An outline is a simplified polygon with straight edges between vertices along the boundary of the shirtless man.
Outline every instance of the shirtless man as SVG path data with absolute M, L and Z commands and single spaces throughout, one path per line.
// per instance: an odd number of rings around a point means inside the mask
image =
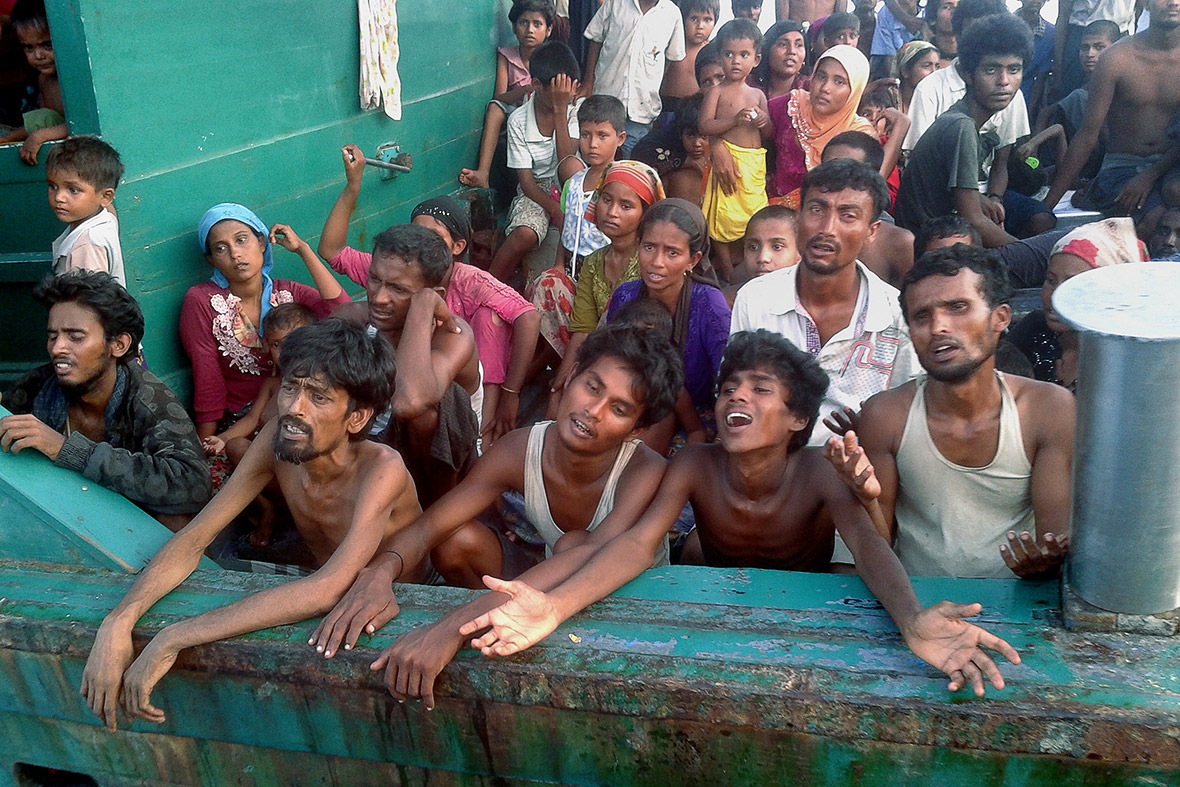
M 924 254 L 903 282 L 901 297 L 915 351 L 928 376 L 869 398 L 860 416 L 860 447 L 855 432 L 829 441 L 829 457 L 861 498 L 880 532 L 888 534 L 903 565 L 910 575 L 972 577 L 1042 577 L 1058 570 L 1067 548 L 1075 402 L 1064 387 L 995 372 L 994 355 L 1001 336 L 1009 325 L 1011 288 L 1001 262 L 990 252 L 961 244 Z
M 448 446 L 449 460 L 441 460 L 432 448 L 440 420 L 440 407 L 460 407 L 452 383 L 467 394 L 469 408 L 477 419 L 482 410 L 482 373 L 472 330 L 462 319 L 448 311 L 441 282 L 451 265 L 451 252 L 438 234 L 418 225 L 395 225 L 374 236 L 374 248 L 366 285 L 367 301 L 340 306 L 333 315 L 370 327 L 396 349 L 396 376 L 389 414 L 382 407 L 374 431 L 383 433 L 384 439 L 403 453 L 423 503 L 429 505 L 452 488 L 474 459 L 474 439 L 479 427 L 463 445 Z
M 682 366 L 673 345 L 649 332 L 612 324 L 591 334 L 578 350 L 576 371 L 561 395 L 556 420 L 517 430 L 496 442 L 461 485 L 429 509 L 366 568 L 343 601 L 322 622 L 311 641 L 329 658 L 343 641 L 345 649 L 353 647 L 362 631 L 372 633 L 399 613 L 391 585 L 403 575 L 402 566 L 411 567 L 430 554 L 444 577 L 470 587 L 482 587 L 481 576 L 527 577 L 538 587 L 552 587 L 577 570 L 597 547 L 636 521 L 650 502 L 667 465 L 661 456 L 633 440 L 635 432 L 669 416 L 682 385 Z M 373 670 L 387 667 L 388 684 L 395 696 L 423 696 L 431 708 L 433 680 L 464 644 L 457 626 L 504 600 L 486 596 L 447 615 L 438 622 L 403 636 L 373 664 Z M 549 558 L 529 569 L 521 549 L 471 519 L 510 489 L 523 493 L 531 521 L 546 539 Z M 667 564 L 667 539 L 649 549 L 646 566 Z
M 119 704 L 129 717 L 160 723 L 166 716 L 150 702 L 151 692 L 184 648 L 323 615 L 340 599 L 383 542 L 417 518 L 420 511 L 413 483 L 395 450 L 364 439 L 370 418 L 389 400 L 394 361 L 388 345 L 349 323 L 333 319 L 295 330 L 284 343 L 281 362 L 283 376 L 278 396 L 279 416 L 263 428 L 220 493 L 187 525 L 164 545 L 115 609 L 103 620 L 84 671 L 81 690 L 91 710 L 114 732 Z M 276 481 L 292 514 L 296 528 L 320 566 L 313 574 L 266 590 L 232 604 L 164 627 L 133 662 L 132 629 L 143 614 L 191 575 L 206 547 L 272 480 Z
M 883 219 L 876 235 L 864 244 L 860 251 L 859 259 L 866 267 L 893 287 L 898 287 L 905 275 L 913 265 L 913 233 Z M 838 159 L 853 159 L 879 171 L 884 159 L 884 150 L 879 142 L 863 132 L 849 131 L 836 136 L 825 148 L 821 158 L 822 162 Z
M 1076 179 L 1106 126 L 1106 153 L 1101 169 L 1088 189 L 1087 198 L 1103 213 L 1138 216 L 1155 202 L 1153 192 L 1158 182 L 1180 162 L 1180 148 L 1166 133 L 1180 107 L 1180 22 L 1180 0 L 1149 0 L 1150 26 L 1145 31 L 1119 41 L 1102 52 L 1090 82 L 1089 101 L 1081 130 L 1071 141 L 1044 203 L 1053 208 Z
M 846 12 L 848 8 L 847 0 L 775 0 L 776 21 L 794 21 L 805 25 L 809 25 L 818 19 L 836 13 Z
M 459 631 L 469 635 L 491 625 L 491 631 L 471 643 L 486 655 L 508 655 L 536 643 L 573 614 L 621 587 L 641 572 L 686 501 L 692 505 L 704 554 L 709 565 L 824 571 L 833 547 L 833 522 L 854 554 L 860 575 L 897 624 L 907 645 L 916 655 L 951 678 L 948 688 L 954 692 L 970 683 L 978 697 L 984 694 L 984 675 L 999 690 L 1005 685 L 998 669 L 982 648 L 988 646 L 1018 664 L 1019 656 L 1009 644 L 962 619 L 979 613 L 980 605 L 959 605 L 944 601 L 923 610 L 901 566 L 854 497 L 827 464 L 820 449 L 805 447 L 827 387 L 826 375 L 807 354 L 768 330 L 733 335 L 720 369 L 716 413 L 720 443 L 687 446 L 675 455 L 653 502 L 641 520 L 601 548 L 578 572 L 547 593 L 538 593 L 524 577 L 514 583 L 486 577 L 487 586 L 512 598 L 500 608 L 466 622 Z

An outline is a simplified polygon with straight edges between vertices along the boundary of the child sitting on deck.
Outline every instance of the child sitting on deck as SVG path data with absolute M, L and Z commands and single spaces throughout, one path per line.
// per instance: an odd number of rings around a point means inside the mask
M 441 280 L 447 309 L 470 324 L 483 372 L 483 398 L 480 404 L 481 432 L 486 444 L 515 427 L 520 396 L 537 343 L 540 318 L 533 306 L 514 290 L 485 271 L 463 262 L 471 240 L 471 226 L 464 208 L 450 196 L 440 196 L 419 203 L 411 212 L 411 222 L 434 232 L 443 240 L 451 256 L 451 264 Z M 342 148 L 342 157 L 346 173 L 346 185 L 325 223 L 317 251 L 334 270 L 364 287 L 368 281 L 373 255 L 347 246 L 348 226 L 355 208 L 364 168 L 364 155 L 355 145 Z
M 555 20 L 555 12 L 552 0 L 515 0 L 508 16 L 519 44 L 517 47 L 502 47 L 497 50 L 497 69 L 493 99 L 487 105 L 479 152 L 479 160 L 477 170 L 463 168 L 458 178 L 463 185 L 484 188 L 489 187 L 489 175 L 498 140 L 507 115 L 521 104 L 532 91 L 529 63 L 532 55 L 550 37 Z
M 747 77 L 760 60 L 762 36 L 756 25 L 745 19 L 735 19 L 722 27 L 717 38 L 726 72 L 724 84 L 706 93 L 698 126 L 701 133 L 719 137 L 737 165 L 738 179 L 734 193 L 727 194 L 711 174 L 706 184 L 703 205 L 714 247 L 713 264 L 722 280 L 727 281 L 740 254 L 735 242 L 740 241 L 749 217 L 767 204 L 766 185 L 766 152 L 762 143 L 773 136 L 774 128 L 769 117 L 765 93 L 747 84 Z
M 52 149 L 45 160 L 49 205 L 59 220 L 68 225 L 52 244 L 53 270 L 56 275 L 73 270 L 94 270 L 108 273 L 122 286 L 127 286 L 119 236 L 119 223 L 111 209 L 116 189 L 124 171 L 119 155 L 110 145 L 94 137 L 84 136 L 69 138 Z
M 509 208 L 505 240 L 496 252 L 489 271 L 502 281 L 508 282 L 527 253 L 543 242 L 550 225 L 560 226 L 563 218 L 556 188 L 556 180 L 559 162 L 577 151 L 578 126 L 577 113 L 582 99 L 574 100 L 579 78 L 578 64 L 570 48 L 558 42 L 550 42 L 538 48 L 530 62 L 533 93 L 508 119 L 508 167 L 516 170 L 519 181 L 517 193 Z
M 985 677 L 999 690 L 1005 682 L 984 646 L 1019 664 L 1019 655 L 1007 642 L 963 620 L 982 611 L 978 604 L 960 605 L 945 601 L 923 610 L 899 561 L 820 450 L 806 445 L 829 381 L 816 362 L 781 336 L 764 331 L 734 335 L 720 371 L 716 412 L 719 443 L 684 447 L 671 462 L 654 500 L 641 518 L 602 547 L 571 576 L 560 583 L 529 572 L 510 583 L 485 575 L 484 583 L 497 592 L 466 605 L 471 620 L 459 629 L 465 635 L 491 629 L 471 643 L 486 655 L 509 655 L 535 644 L 574 614 L 642 573 L 686 501 L 695 509 L 700 553 L 708 565 L 814 571 L 826 571 L 836 528 L 856 555 L 859 574 L 895 621 L 907 645 L 920 658 L 950 677 L 951 692 L 969 685 L 982 697 Z M 479 615 L 499 601 L 500 607 Z
M 68 133 L 53 47 L 43 0 L 21 0 L 12 10 L 11 27 L 18 37 L 29 65 L 38 73 L 35 102 L 23 114 L 24 125 L 0 137 L 0 144 L 23 142 L 19 154 L 22 161 L 31 166 L 36 164 L 39 150 L 44 143 L 66 138 Z

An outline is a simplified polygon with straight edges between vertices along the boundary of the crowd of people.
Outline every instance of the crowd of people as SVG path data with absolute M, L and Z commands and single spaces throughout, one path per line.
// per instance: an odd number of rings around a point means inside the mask
M 1149 23 L 1133 36 L 1119 3 L 1064 2 L 1056 31 L 1030 0 L 1014 15 L 998 0 L 887 0 L 880 10 L 839 0 L 779 0 L 767 35 L 757 25 L 762 2 L 733 2 L 734 19 L 714 31 L 718 0 L 592 0 L 584 30 L 573 24 L 578 1 L 515 0 L 509 15 L 519 46 L 501 48 L 476 165 L 457 174 L 464 187 L 485 188 L 505 165 L 517 178 L 501 241 L 485 270 L 466 261 L 474 239 L 467 207 L 448 195 L 425 200 L 361 251 L 347 245 L 366 160 L 354 144 L 340 149 L 344 185 L 313 248 L 287 224 L 265 222 L 245 205 L 222 203 L 205 211 L 194 234 L 211 276 L 185 293 L 178 329 L 194 375 L 190 410 L 148 369 L 141 309 L 128 292 L 113 200 L 123 171 L 118 152 L 97 137 L 71 136 L 47 148 L 48 205 L 66 226 L 53 246 L 54 272 L 35 292 L 48 311 L 48 362 L 4 394 L 0 449 L 36 451 L 129 498 L 176 532 L 101 625 L 81 685 L 90 708 L 114 730 L 119 707 L 132 719 L 164 720 L 150 694 L 184 647 L 323 616 L 308 644 L 330 659 L 397 615 L 394 582 L 443 583 L 492 591 L 396 641 L 374 661 L 395 697 L 433 700 L 434 679 L 467 641 L 491 657 L 512 654 L 541 640 L 564 620 L 651 567 L 684 564 L 858 574 L 894 619 L 907 646 L 961 689 L 1005 685 L 989 650 L 1018 663 L 1013 647 L 969 621 L 978 604 L 919 605 L 908 577 L 1053 578 L 1067 553 L 1078 337 L 1053 311 L 1051 295 L 1064 280 L 1099 266 L 1176 257 L 1180 242 L 1179 122 L 1180 0 L 1148 0 Z M 136 657 L 130 635 L 141 615 L 188 576 L 209 547 L 248 513 L 250 546 L 264 547 L 286 522 L 307 552 L 297 579 L 163 629 Z M 20 0 L 11 15 L 47 105 L 53 53 L 41 0 Z M 1055 229 L 1054 204 L 1072 190 L 1106 214 L 1068 232 Z M 311 285 L 271 277 L 276 245 L 300 258 Z M 1011 325 L 1013 286 L 1041 288 L 1043 306 Z M 537 276 L 522 264 L 553 232 L 559 251 Z M 1039 147 L 1065 141 L 1058 165 L 1046 179 Z M 21 157 L 34 162 L 46 135 L 27 129 Z M 1070 132 L 1030 136 L 1029 116 L 1042 131 L 1072 117 Z M 524 390 L 537 391 L 536 420 L 521 407 Z M 365 300 L 352 301 L 338 276 L 364 288 Z M 564 42 L 585 38 L 584 61 Z M 1097 145 L 1106 151 L 1080 182 Z

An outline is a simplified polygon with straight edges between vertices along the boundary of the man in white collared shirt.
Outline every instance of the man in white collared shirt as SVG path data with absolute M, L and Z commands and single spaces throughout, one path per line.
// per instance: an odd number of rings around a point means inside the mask
M 916 375 L 919 370 L 895 289 L 856 260 L 862 246 L 877 233 L 881 211 L 889 203 L 885 182 L 862 163 L 847 159 L 829 161 L 809 172 L 803 184 L 801 212 L 797 224 L 797 242 L 802 262 L 749 281 L 739 292 L 734 303 L 731 332 L 764 328 L 780 334 L 815 357 L 831 380 L 820 412 L 859 410 L 862 402 L 874 394 L 902 384 Z M 833 433 L 818 423 L 808 444 L 821 447 Z
M 672 0 L 605 0 L 586 28 L 584 35 L 591 42 L 588 51 L 582 95 L 597 93 L 614 96 L 623 103 L 627 113 L 626 138 L 622 148 L 623 156 L 628 157 L 635 144 L 647 134 L 662 108 L 659 92 L 667 61 L 679 61 L 686 57 L 681 11 Z
M 895 289 L 856 260 L 863 245 L 874 237 L 880 226 L 880 215 L 890 203 L 884 178 L 864 164 L 850 159 L 835 159 L 822 164 L 806 174 L 801 191 L 801 207 L 797 225 L 797 244 L 802 260 L 797 264 L 751 280 L 738 291 L 732 312 L 731 332 L 766 329 L 780 334 L 816 358 L 831 380 L 820 413 L 859 411 L 862 403 L 871 396 L 909 381 L 921 371 Z M 808 445 L 821 446 L 834 434 L 822 424 L 816 424 Z M 833 563 L 853 563 L 850 552 L 837 535 Z

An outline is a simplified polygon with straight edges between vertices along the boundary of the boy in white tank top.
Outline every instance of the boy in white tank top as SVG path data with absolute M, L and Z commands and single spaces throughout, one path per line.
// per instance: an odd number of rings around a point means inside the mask
M 398 614 L 392 588 L 393 581 L 420 581 L 430 563 L 450 584 L 481 589 L 488 576 L 513 578 L 522 574 L 543 588 L 553 586 L 578 569 L 606 541 L 634 524 L 651 501 L 667 466 L 663 458 L 633 438 L 636 431 L 668 417 L 682 386 L 683 368 L 678 351 L 666 340 L 628 326 L 609 326 L 592 334 L 578 350 L 576 372 L 563 391 L 556 420 L 516 430 L 497 440 L 456 488 L 427 509 L 419 520 L 385 544 L 348 593 L 315 632 L 311 643 L 328 658 L 342 645 L 350 650 L 362 631 L 372 633 Z M 503 598 L 491 593 L 427 626 L 402 637 L 377 660 L 381 668 L 390 663 L 390 690 L 405 696 L 407 675 L 415 668 L 413 687 L 421 685 L 428 694 L 435 676 L 461 648 L 466 638 L 457 635 L 459 624 L 497 605 Z M 538 563 L 517 546 L 474 519 L 508 490 L 524 494 L 529 519 L 546 540 L 546 559 Z M 647 565 L 667 563 L 666 543 L 658 556 L 647 555 Z
M 945 603 L 922 609 L 899 561 L 874 530 L 867 513 L 824 459 L 821 448 L 806 446 L 829 382 L 815 360 L 778 335 L 764 330 L 733 335 L 720 368 L 716 417 L 720 443 L 687 446 L 675 455 L 654 502 L 636 525 L 599 550 L 576 574 L 548 592 L 538 592 L 527 576 L 515 582 L 488 581 L 488 586 L 512 597 L 506 604 L 465 624 L 459 631 L 473 634 L 490 626 L 491 631 L 472 642 L 486 655 L 508 655 L 530 646 L 552 632 L 562 621 L 636 577 L 685 502 L 693 504 L 702 554 L 709 565 L 826 571 L 831 555 L 835 523 L 857 560 L 862 578 L 894 619 L 913 653 L 950 676 L 952 692 L 970 683 L 978 696 L 984 693 L 984 674 L 999 689 L 1004 680 L 983 647 L 995 649 L 1014 662 L 1020 658 L 1008 644 L 962 619 L 978 613 L 979 606 Z
M 1009 324 L 1011 287 L 1001 262 L 989 252 L 960 244 L 926 254 L 904 279 L 901 298 L 914 347 L 928 376 L 870 398 L 860 416 L 860 432 L 829 440 L 828 455 L 862 500 L 882 535 L 890 540 L 910 575 L 926 576 L 1039 578 L 1056 574 L 1067 550 L 1075 402 L 1064 387 L 995 372 L 994 356 L 1000 337 Z

